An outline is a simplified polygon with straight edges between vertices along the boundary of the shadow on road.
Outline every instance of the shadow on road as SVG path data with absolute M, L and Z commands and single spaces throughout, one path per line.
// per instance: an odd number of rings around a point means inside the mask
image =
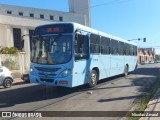
M 132 96 L 122 97 L 116 98 L 102 99 L 98 100 L 98 102 L 106 102 L 120 100 L 124 100 L 131 99 L 143 96 L 141 95 L 135 95 L 137 96 Z
M 158 74 L 158 68 L 140 68 L 136 69 L 134 72 L 130 72 L 133 74 L 142 75 L 146 75 L 157 76 Z
M 71 95 L 75 94 L 80 91 L 87 88 L 87 86 L 80 86 L 75 88 L 71 88 L 57 87 L 49 86 L 37 85 L 33 84 L 33 85 L 26 87 L 14 89 L 12 89 L 4 91 L 0 91 L 0 108 L 11 107 L 16 105 L 19 104 L 27 103 L 46 100 L 59 98 L 67 95 Z
M 112 98 L 101 99 L 96 102 L 106 102 L 115 101 L 122 100 L 133 99 L 137 99 L 145 95 L 151 90 L 153 86 L 158 81 L 157 77 L 158 79 L 158 68 L 140 68 L 136 70 L 135 71 L 130 73 L 132 75 L 136 77 L 128 78 L 126 79 L 129 79 L 131 81 L 131 85 L 122 86 L 116 85 L 112 87 L 98 88 L 94 89 L 96 90 L 103 89 L 121 88 L 127 88 L 127 86 L 129 90 L 129 87 L 138 86 L 137 91 L 139 95 L 131 96 L 127 96 L 127 95 L 122 97 Z

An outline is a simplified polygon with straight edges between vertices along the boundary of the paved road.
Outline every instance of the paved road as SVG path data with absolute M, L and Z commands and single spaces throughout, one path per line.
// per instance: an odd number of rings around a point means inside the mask
M 112 78 L 107 79 L 100 83 L 97 88 L 90 90 L 87 89 L 86 86 L 81 86 L 73 89 L 61 88 L 46 86 L 47 87 L 34 84 L 26 84 L 13 86 L 9 89 L 3 89 L 3 87 L 0 87 L 0 111 L 126 111 L 130 110 L 133 106 L 135 100 L 143 95 L 148 91 L 149 91 L 152 85 L 156 80 L 158 74 L 158 70 L 160 65 L 159 63 L 157 64 L 152 64 L 140 66 L 137 70 L 125 78 L 124 77 Z M 85 118 L 81 117 L 80 119 L 102 119 L 107 120 L 103 117 L 99 118 L 95 117 L 89 117 Z M 119 120 L 119 117 L 111 118 L 111 117 L 106 119 Z M 71 120 L 76 118 L 64 118 L 62 119 L 67 119 Z M 61 120 L 61 118 L 56 117 L 55 119 Z M 52 119 L 54 118 L 46 118 L 48 119 Z

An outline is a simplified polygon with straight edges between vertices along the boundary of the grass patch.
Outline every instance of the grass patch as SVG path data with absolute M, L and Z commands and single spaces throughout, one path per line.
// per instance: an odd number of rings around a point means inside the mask
M 160 79 L 156 79 L 158 80 L 153 84 L 153 86 L 149 92 L 150 93 L 148 93 L 142 97 L 140 99 L 138 103 L 137 102 L 137 106 L 135 110 L 134 109 L 135 112 L 133 113 L 144 113 L 142 112 L 146 110 L 144 109 L 146 109 L 149 102 L 154 96 L 157 91 L 160 87 Z M 130 120 L 138 120 L 142 117 L 134 117 L 130 115 L 128 116 L 130 116 L 129 119 Z M 141 112 L 138 112 L 139 111 Z

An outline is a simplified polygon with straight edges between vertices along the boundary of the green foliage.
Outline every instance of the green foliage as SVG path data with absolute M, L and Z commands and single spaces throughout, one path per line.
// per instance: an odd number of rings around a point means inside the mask
M 8 67 L 6 68 L 12 69 L 10 70 L 16 69 L 16 62 L 10 58 L 6 59 L 3 63 L 2 61 L 2 65 Z
M 157 91 L 160 87 L 160 83 L 159 78 L 154 84 L 151 89 L 147 94 L 140 98 L 139 102 L 137 103 L 137 107 L 134 111 L 134 113 L 136 113 L 140 111 L 141 112 L 145 111 L 145 109 L 146 109 L 148 104 L 151 99 L 152 98 L 153 98 Z M 134 117 L 131 115 L 130 114 L 129 120 L 140 120 L 141 117 Z
M 0 47 L 0 54 L 17 54 L 17 53 L 21 51 L 14 47 Z
M 156 60 L 160 61 L 160 55 L 158 56 L 159 55 L 155 56 L 155 60 Z

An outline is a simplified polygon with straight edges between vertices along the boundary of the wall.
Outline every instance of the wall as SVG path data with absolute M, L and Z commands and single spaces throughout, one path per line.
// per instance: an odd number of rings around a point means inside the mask
M 0 13 L 1 15 L 5 15 L 7 18 L 7 16 L 11 16 L 15 18 L 16 17 L 17 19 L 17 16 L 20 20 L 16 22 L 21 22 L 18 24 L 22 25 L 24 25 L 20 23 L 24 22 L 23 23 L 29 19 L 32 20 L 37 20 L 43 24 L 44 24 L 44 21 L 57 22 L 59 21 L 59 17 L 63 17 L 63 21 L 75 22 L 85 25 L 85 21 L 84 16 L 83 14 L 79 14 L 70 12 L 65 12 L 49 10 L 40 9 L 36 8 L 32 8 L 16 6 L 6 5 L 0 4 Z M 13 22 L 17 21 L 13 19 L 11 20 L 7 19 L 3 18 L 0 18 L 0 22 L 0 23 L 4 23 L 4 20 L 4 19 L 7 20 L 5 23 L 14 24 L 11 22 Z M 54 20 L 50 20 L 50 16 L 54 16 Z M 42 14 L 44 15 L 44 19 L 41 19 L 40 16 Z M 12 11 L 12 14 L 7 14 L 7 11 Z M 23 16 L 21 16 L 20 17 L 19 12 L 23 12 Z M 33 13 L 34 15 L 34 17 L 30 17 L 30 13 Z M 35 23 L 30 23 L 33 24 L 29 26 L 36 26 Z M 20 18 L 22 18 L 22 22 L 21 20 Z M 2 22 L 1 19 L 2 19 L 3 19 Z
M 63 21 L 74 22 L 81 23 L 79 24 L 87 25 L 91 23 L 86 20 L 90 20 L 85 18 L 89 16 L 88 12 L 84 11 L 88 14 L 85 14 L 83 10 L 83 12 L 81 12 L 78 10 L 77 12 L 73 12 L 70 8 L 70 12 L 66 12 L 58 11 L 48 10 L 33 8 L 16 6 L 0 4 L 0 46 L 12 47 L 14 46 L 13 35 L 13 28 L 17 28 L 21 29 L 21 31 L 22 35 L 27 34 L 28 34 L 30 29 L 33 30 L 34 30 L 35 27 L 40 25 L 47 24 L 55 22 L 60 22 L 59 17 L 63 17 Z M 29 68 L 30 60 L 30 48 L 29 37 L 27 36 L 25 37 L 24 38 L 25 42 L 24 51 L 26 52 L 25 55 L 25 67 L 28 68 Z M 74 7 L 75 10 L 77 6 L 81 7 L 85 7 L 89 5 L 88 0 L 74 0 L 77 2 L 73 4 L 72 5 L 73 1 L 68 3 L 70 3 L 69 5 L 70 7 Z M 40 18 L 40 14 L 42 14 L 44 15 L 44 19 Z M 23 16 L 21 16 L 20 17 L 19 12 L 23 12 Z M 51 21 L 50 16 L 54 16 L 54 20 L 52 20 Z M 34 15 L 34 17 L 29 16 L 32 12 Z M 13 14 L 8 14 L 7 11 L 11 11 L 12 13 Z M 79 2 L 82 3 L 84 4 L 80 6 L 79 6 Z
M 71 13 L 75 13 L 79 14 L 84 15 L 85 19 L 84 17 L 85 21 L 85 25 L 90 27 L 91 26 L 91 22 L 90 7 L 90 0 L 69 0 L 69 10 Z
M 154 52 L 150 51 L 151 50 L 146 50 L 142 48 L 141 47 L 138 51 L 138 64 L 150 63 L 154 61 Z

